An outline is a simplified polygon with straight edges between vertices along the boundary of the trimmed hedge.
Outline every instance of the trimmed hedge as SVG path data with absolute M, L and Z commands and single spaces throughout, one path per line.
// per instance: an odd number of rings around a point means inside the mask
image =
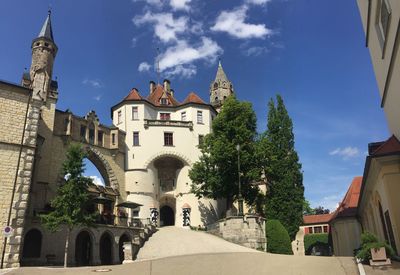
M 329 239 L 328 241 L 329 234 L 325 233 L 318 233 L 316 234 L 308 234 L 304 236 L 304 245 L 305 253 L 308 254 L 309 254 L 309 249 L 314 245 L 319 244 L 317 243 L 321 244 L 321 243 L 327 246 L 329 246 Z
M 286 254 L 291 255 L 293 254 L 291 245 L 291 241 L 289 235 L 287 231 L 284 227 L 279 220 L 268 220 L 266 223 L 267 250 L 267 252 L 278 254 Z

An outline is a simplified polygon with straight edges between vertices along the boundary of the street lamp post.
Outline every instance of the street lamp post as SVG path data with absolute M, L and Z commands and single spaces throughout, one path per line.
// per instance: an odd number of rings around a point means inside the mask
M 240 145 L 238 144 L 237 143 L 236 148 L 238 152 L 238 185 L 239 189 L 238 200 L 238 216 L 243 216 L 243 201 L 241 189 L 241 182 L 240 165 Z

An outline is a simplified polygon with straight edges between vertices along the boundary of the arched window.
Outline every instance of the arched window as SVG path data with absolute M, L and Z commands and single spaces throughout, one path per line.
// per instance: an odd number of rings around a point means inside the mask
M 217 89 L 218 87 L 218 83 L 216 81 L 214 84 L 214 89 Z
M 26 233 L 24 240 L 23 251 L 23 258 L 40 258 L 41 252 L 42 239 L 42 235 L 40 231 L 37 229 L 32 229 Z

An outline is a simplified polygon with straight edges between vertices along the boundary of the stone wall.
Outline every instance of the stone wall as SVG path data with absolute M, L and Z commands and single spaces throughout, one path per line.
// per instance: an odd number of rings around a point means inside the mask
M 255 215 L 246 215 L 244 216 L 236 216 L 228 217 L 217 222 L 207 227 L 207 232 L 218 236 L 230 242 L 236 243 L 246 247 L 259 250 L 266 251 L 266 247 L 267 241 L 265 233 L 265 219 Z
M 27 207 L 36 146 L 40 109 L 42 102 L 30 99 L 31 90 L 22 87 L 14 84 L 0 82 L 0 163 L 2 164 L 0 168 L 0 193 L 1 197 L 0 204 L 0 223 L 2 229 L 7 225 L 9 214 L 10 216 L 10 224 L 13 229 L 12 236 L 8 238 L 5 250 L 4 267 L 14 267 L 19 266 L 21 240 L 25 221 L 24 219 Z M 0 238 L 0 249 L 3 254 L 4 239 Z M 30 101 L 29 108 L 27 109 L 29 100 Z

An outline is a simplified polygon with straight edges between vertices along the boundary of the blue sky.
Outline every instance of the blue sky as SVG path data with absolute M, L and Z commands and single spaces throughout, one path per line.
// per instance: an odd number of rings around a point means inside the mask
M 224 69 L 234 86 L 238 99 L 251 101 L 257 114 L 259 131 L 265 131 L 268 100 L 278 93 L 282 95 L 293 121 L 297 148 L 304 171 L 305 194 L 313 206 L 321 205 L 333 209 L 342 198 L 354 176 L 362 175 L 368 143 L 388 138 L 389 134 L 383 112 L 379 106 L 380 100 L 356 1 L 342 0 L 246 0 L 205 1 L 201 0 L 133 0 L 41 1 L 2 0 L 0 12 L 0 65 L 0 79 L 18 83 L 25 68 L 30 66 L 30 42 L 38 33 L 46 17 L 49 4 L 53 7 L 52 19 L 55 41 L 59 48 L 54 70 L 59 82 L 59 99 L 57 107 L 63 110 L 70 108 L 74 113 L 82 116 L 94 108 L 103 124 L 111 124 L 110 107 L 122 99 L 132 87 L 138 88 L 143 96 L 148 94 L 148 80 L 158 80 L 153 61 L 158 57 L 162 79 L 169 78 L 177 98 L 181 101 L 191 91 L 198 93 L 204 100 L 208 100 L 208 88 L 216 73 L 218 58 L 221 58 Z M 94 168 L 90 166 L 87 174 L 95 175 Z

